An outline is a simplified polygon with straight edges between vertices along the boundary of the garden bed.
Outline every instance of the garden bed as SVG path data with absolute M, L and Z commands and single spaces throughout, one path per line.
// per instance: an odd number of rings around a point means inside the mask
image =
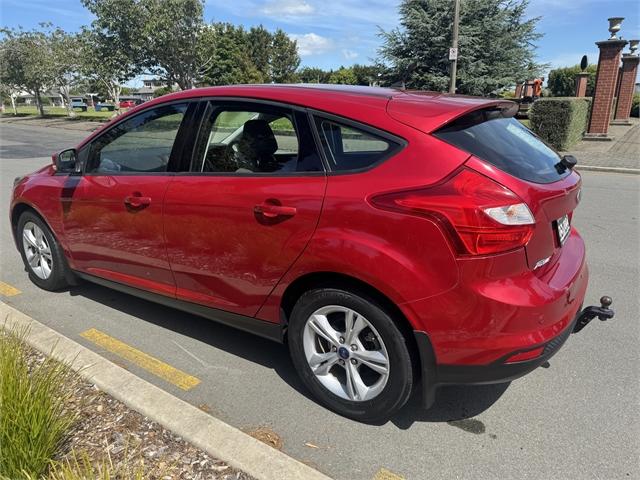
M 186 479 L 249 480 L 249 476 L 212 457 L 148 418 L 143 416 L 84 380 L 80 376 L 61 365 L 51 366 L 53 360 L 0 330 L 0 365 L 4 370 L 0 375 L 0 407 L 5 418 L 0 418 L 0 441 L 24 442 L 23 448 L 3 448 L 0 460 L 0 478 L 15 478 L 15 467 L 21 463 L 20 455 L 24 456 L 22 465 L 29 465 L 33 457 L 46 451 L 53 452 L 50 459 L 44 459 L 45 468 L 31 467 L 31 477 L 25 475 L 21 478 L 45 478 L 53 480 L 96 478 L 107 480 L 111 478 Z M 44 394 L 27 410 L 41 409 L 44 413 L 43 403 L 56 404 L 56 400 L 51 401 L 51 394 L 60 400 L 53 419 L 67 418 L 61 440 L 55 442 L 55 450 L 42 448 L 43 436 L 36 431 L 29 433 L 28 428 L 38 429 L 38 422 L 11 419 L 8 412 L 23 412 L 28 409 L 12 405 L 12 394 L 20 390 L 12 385 L 21 382 L 35 382 L 43 379 L 43 371 L 59 386 L 51 385 L 47 401 Z M 24 372 L 28 371 L 30 379 L 20 374 L 21 367 L 11 368 L 23 361 Z M 16 350 L 15 345 L 23 360 L 8 352 Z M 24 430 L 21 434 L 16 434 L 16 429 Z M 10 377 L 9 371 L 18 372 Z

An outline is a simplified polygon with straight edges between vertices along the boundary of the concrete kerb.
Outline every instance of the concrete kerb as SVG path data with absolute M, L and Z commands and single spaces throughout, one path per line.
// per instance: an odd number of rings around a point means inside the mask
M 204 451 L 236 468 L 245 472 L 260 480 L 332 480 L 328 476 L 276 450 L 131 373 L 92 351 L 6 304 L 0 301 L 0 325 L 9 330 L 26 331 L 25 341 L 34 348 L 60 361 L 66 362 L 83 377 L 126 405 L 162 425 Z
M 579 171 L 585 171 L 608 172 L 614 173 L 633 174 L 640 174 L 640 169 L 619 167 L 594 166 L 584 165 L 580 165 L 575 168 Z

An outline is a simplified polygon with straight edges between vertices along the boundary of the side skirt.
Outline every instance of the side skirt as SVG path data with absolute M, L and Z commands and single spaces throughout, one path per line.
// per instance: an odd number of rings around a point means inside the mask
M 278 324 L 205 306 L 147 291 L 85 273 L 74 271 L 75 275 L 84 280 L 144 299 L 156 303 L 183 311 L 257 335 L 279 343 L 283 343 L 284 337 L 284 329 L 282 324 Z

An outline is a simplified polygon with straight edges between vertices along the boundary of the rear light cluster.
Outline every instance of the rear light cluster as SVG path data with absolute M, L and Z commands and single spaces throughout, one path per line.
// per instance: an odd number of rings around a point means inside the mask
M 535 220 L 527 205 L 514 193 L 502 185 L 468 168 L 463 168 L 443 183 L 428 187 L 383 194 L 373 197 L 370 202 L 378 208 L 412 214 L 427 216 L 441 224 L 450 234 L 458 254 L 465 255 L 480 255 L 500 253 L 526 246 L 533 233 Z

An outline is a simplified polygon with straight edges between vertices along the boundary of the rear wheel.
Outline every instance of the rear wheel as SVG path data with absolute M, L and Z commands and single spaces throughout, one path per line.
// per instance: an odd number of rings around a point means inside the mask
M 40 217 L 31 212 L 24 212 L 19 219 L 17 229 L 18 243 L 22 258 L 31 280 L 38 286 L 46 290 L 54 291 L 68 286 L 66 279 L 68 272 L 68 267 L 60 246 L 47 225 Z
M 374 421 L 388 418 L 405 404 L 410 395 L 414 379 L 411 359 L 405 338 L 389 314 L 373 300 L 344 290 L 324 288 L 307 291 L 300 297 L 292 311 L 288 335 L 288 341 L 293 362 L 301 378 L 320 403 L 342 415 L 361 421 Z

